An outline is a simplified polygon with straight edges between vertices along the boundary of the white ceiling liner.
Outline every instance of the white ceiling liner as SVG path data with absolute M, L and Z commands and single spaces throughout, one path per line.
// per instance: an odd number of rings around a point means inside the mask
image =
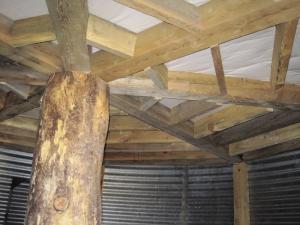
M 116 24 L 125 28 L 133 32 L 137 33 L 156 25 L 160 23 L 161 21 L 151 16 L 149 16 L 140 12 L 122 5 L 111 0 L 88 0 L 89 8 L 90 13 L 105 19 Z M 20 19 L 47 14 L 48 14 L 48 11 L 46 3 L 44 0 L 0 0 L 0 12 L 6 16 L 14 20 Z M 205 3 L 210 0 L 188 0 L 186 1 L 197 6 Z
M 274 28 L 270 28 L 259 32 L 221 44 L 221 51 L 224 69 L 226 75 L 250 78 L 250 79 L 269 80 L 274 38 Z M 89 12 L 117 24 L 134 32 L 140 32 L 161 22 L 160 20 L 124 6 L 111 0 L 89 0 Z M 1 13 L 14 20 L 26 18 L 41 15 L 48 14 L 48 10 L 44 0 L 0 0 L 0 13 Z M 171 70 L 185 71 L 202 73 L 215 74 L 210 50 L 206 49 L 167 63 L 167 67 Z M 296 83 L 300 83 L 300 24 L 298 24 L 298 29 L 290 62 L 287 78 L 287 82 Z M 209 1 L 207 0 L 185 0 L 188 2 L 198 6 Z
M 227 42 L 220 45 L 223 64 L 225 74 L 229 76 L 246 78 L 258 80 L 268 81 L 270 77 L 273 47 L 274 43 L 275 27 L 270 28 Z M 198 73 L 205 73 L 215 75 L 215 73 L 211 53 L 209 49 L 203 50 L 166 63 L 169 70 L 180 71 L 184 71 Z M 289 83 L 295 83 L 300 84 L 300 21 L 299 21 L 293 49 L 288 70 L 286 82 Z

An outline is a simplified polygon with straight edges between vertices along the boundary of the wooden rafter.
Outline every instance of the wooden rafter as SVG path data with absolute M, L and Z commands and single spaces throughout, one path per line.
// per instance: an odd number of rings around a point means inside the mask
M 287 84 L 275 94 L 271 90 L 269 82 L 265 81 L 261 81 L 235 77 L 227 77 L 225 78 L 227 86 L 227 96 L 220 96 L 218 83 L 216 77 L 211 75 L 195 73 L 169 71 L 168 76 L 168 90 L 163 90 L 156 88 L 152 81 L 142 78 L 131 77 L 113 81 L 109 83 L 111 94 L 119 94 L 141 96 L 148 96 L 162 98 L 169 98 L 195 100 L 209 99 L 216 102 L 223 103 L 229 103 L 229 102 L 242 104 L 255 105 L 264 107 L 285 108 L 290 108 L 295 109 L 299 108 L 300 98 L 300 85 Z M 139 73 L 143 78 L 143 72 Z
M 89 15 L 86 35 L 87 43 L 95 47 L 108 51 L 112 53 L 120 56 L 125 57 L 133 56 L 134 54 L 136 40 L 136 36 L 134 33 L 94 15 Z M 10 33 L 11 37 L 11 43 L 14 47 L 18 47 L 26 45 L 33 44 L 46 41 L 51 41 L 56 40 L 56 37 L 50 16 L 48 15 L 40 16 L 18 20 L 17 20 L 12 24 Z
M 161 64 L 185 55 L 187 55 L 236 38 L 261 30 L 285 21 L 289 19 L 291 20 L 297 18 L 300 14 L 300 2 L 294 0 L 276 1 L 269 0 L 263 1 L 250 1 L 228 0 L 226 1 L 212 1 L 198 8 L 205 26 L 201 31 L 194 34 L 189 33 L 170 25 L 166 23 L 159 24 L 154 27 L 144 31 L 137 36 L 136 49 L 135 56 L 125 60 L 117 62 L 113 60 L 99 70 L 94 72 L 107 81 L 113 80 L 130 75 L 143 70 L 148 67 Z M 230 15 L 224 8 L 230 10 Z
M 289 62 L 292 51 L 295 36 L 298 22 L 298 17 L 297 19 L 284 23 L 276 25 L 275 39 L 274 44 L 272 61 L 271 70 L 271 83 L 273 90 L 277 90 L 284 85 L 288 69 Z
M 196 7 L 191 4 L 181 0 L 142 0 L 144 1 L 136 0 L 115 0 L 115 1 L 137 10 L 145 13 L 155 17 L 161 20 L 179 27 L 190 32 L 196 32 L 200 30 L 202 26 L 201 27 L 201 22 L 199 13 Z
M 204 150 L 215 154 L 224 159 L 232 162 L 235 161 L 239 161 L 239 159 L 233 158 L 228 157 L 226 149 L 219 147 L 214 146 L 209 140 L 203 139 L 195 139 L 190 135 L 188 131 L 186 131 L 183 125 L 179 125 L 171 126 L 166 123 L 162 117 L 160 113 L 160 105 L 155 105 L 149 110 L 145 112 L 140 110 L 139 107 L 138 102 L 131 98 L 127 96 L 123 96 L 111 95 L 111 104 L 116 107 L 137 118 L 152 126 L 168 133 L 191 144 L 196 146 Z
M 61 55 L 62 53 L 62 59 L 65 71 L 75 71 L 90 72 L 90 63 L 88 51 L 86 43 L 86 38 L 88 19 L 89 15 L 87 2 L 86 0 L 76 1 L 58 1 L 46 0 L 47 4 L 50 15 L 54 28 L 57 39 L 60 45 Z
M 270 146 L 300 138 L 300 123 L 295 123 L 295 124 L 275 130 L 253 137 L 233 143 L 229 144 L 229 154 L 232 155 L 236 155 L 264 148 Z
M 220 145 L 224 145 L 235 142 L 240 141 L 244 139 L 250 138 L 274 130 L 300 122 L 300 111 L 276 111 L 259 117 L 254 120 L 251 120 L 212 135 L 211 137 L 214 142 Z
M 0 54 L 23 65 L 27 66 L 41 73 L 49 74 L 56 71 L 60 71 L 62 67 L 61 61 L 56 54 L 51 54 L 53 49 L 52 47 L 53 45 L 48 43 L 39 45 L 31 46 L 26 46 L 18 48 L 14 48 L 11 42 L 10 30 L 12 23 L 12 21 L 0 14 Z M 48 47 L 51 46 L 51 48 Z
M 198 138 L 206 136 L 244 122 L 248 121 L 264 114 L 272 112 L 272 109 L 260 107 L 251 106 L 235 105 L 226 105 L 214 113 L 210 113 L 202 115 L 193 119 L 194 125 L 194 136 Z

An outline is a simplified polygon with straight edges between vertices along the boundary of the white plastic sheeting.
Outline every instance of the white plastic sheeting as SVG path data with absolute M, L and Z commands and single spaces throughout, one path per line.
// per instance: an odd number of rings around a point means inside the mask
M 270 79 L 270 75 L 275 27 L 261 31 L 221 44 L 221 51 L 225 73 L 227 76 L 243 77 L 251 79 L 264 80 L 266 81 Z M 94 14 L 111 22 L 137 33 L 156 25 L 162 21 L 144 14 L 135 10 L 122 5 L 111 0 L 89 0 L 89 9 L 90 13 Z M 13 20 L 46 14 L 48 13 L 47 7 L 45 1 L 41 0 L 0 0 L 0 12 Z M 167 67 L 172 70 L 186 71 L 200 73 L 215 74 L 210 50 L 206 49 L 167 63 Z M 287 77 L 287 82 L 300 84 L 300 23 L 298 27 Z M 210 0 L 188 0 L 186 1 L 198 6 Z

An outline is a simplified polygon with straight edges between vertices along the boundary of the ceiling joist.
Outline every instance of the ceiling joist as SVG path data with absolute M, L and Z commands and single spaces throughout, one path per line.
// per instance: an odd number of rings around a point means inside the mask
M 115 0 L 115 1 L 154 17 L 188 31 L 191 32 L 196 32 L 201 29 L 202 25 L 199 12 L 195 6 L 185 1 L 179 0 L 142 0 L 144 1 L 136 0 Z
M 135 56 L 118 62 L 113 60 L 98 70 L 92 71 L 99 75 L 103 80 L 109 81 L 130 75 L 143 70 L 148 67 L 161 64 L 172 60 L 210 47 L 275 25 L 286 21 L 294 19 L 300 16 L 300 2 L 295 0 L 275 1 L 271 0 L 261 1 L 257 0 L 255 1 L 249 0 L 245 1 L 235 0 L 228 0 L 224 1 L 211 1 L 197 8 L 205 25 L 202 30 L 196 33 L 192 34 L 167 23 L 162 23 L 157 25 L 138 34 L 137 38 Z M 230 9 L 230 15 L 224 8 Z

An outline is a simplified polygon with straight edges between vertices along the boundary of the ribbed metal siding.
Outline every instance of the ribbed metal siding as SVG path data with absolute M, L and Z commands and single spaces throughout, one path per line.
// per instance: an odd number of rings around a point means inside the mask
M 108 165 L 105 169 L 103 186 L 102 217 L 104 225 L 140 225 L 147 224 L 166 225 L 170 224 L 187 225 L 213 225 L 218 224 L 227 225 L 233 225 L 232 169 L 229 167 L 207 168 L 200 167 L 172 166 L 147 166 L 125 165 Z
M 251 215 L 251 225 L 283 225 L 281 224 L 289 225 L 300 224 L 300 150 L 282 154 L 264 159 L 251 162 L 249 172 L 250 197 Z
M 32 154 L 0 148 L 0 224 L 4 224 L 5 216 L 8 211 L 7 224 L 24 224 L 24 220 L 27 202 L 27 199 L 32 160 Z M 7 208 L 9 196 L 13 178 L 23 178 L 26 180 L 22 182 L 13 190 L 11 197 L 10 206 L 11 207 Z

